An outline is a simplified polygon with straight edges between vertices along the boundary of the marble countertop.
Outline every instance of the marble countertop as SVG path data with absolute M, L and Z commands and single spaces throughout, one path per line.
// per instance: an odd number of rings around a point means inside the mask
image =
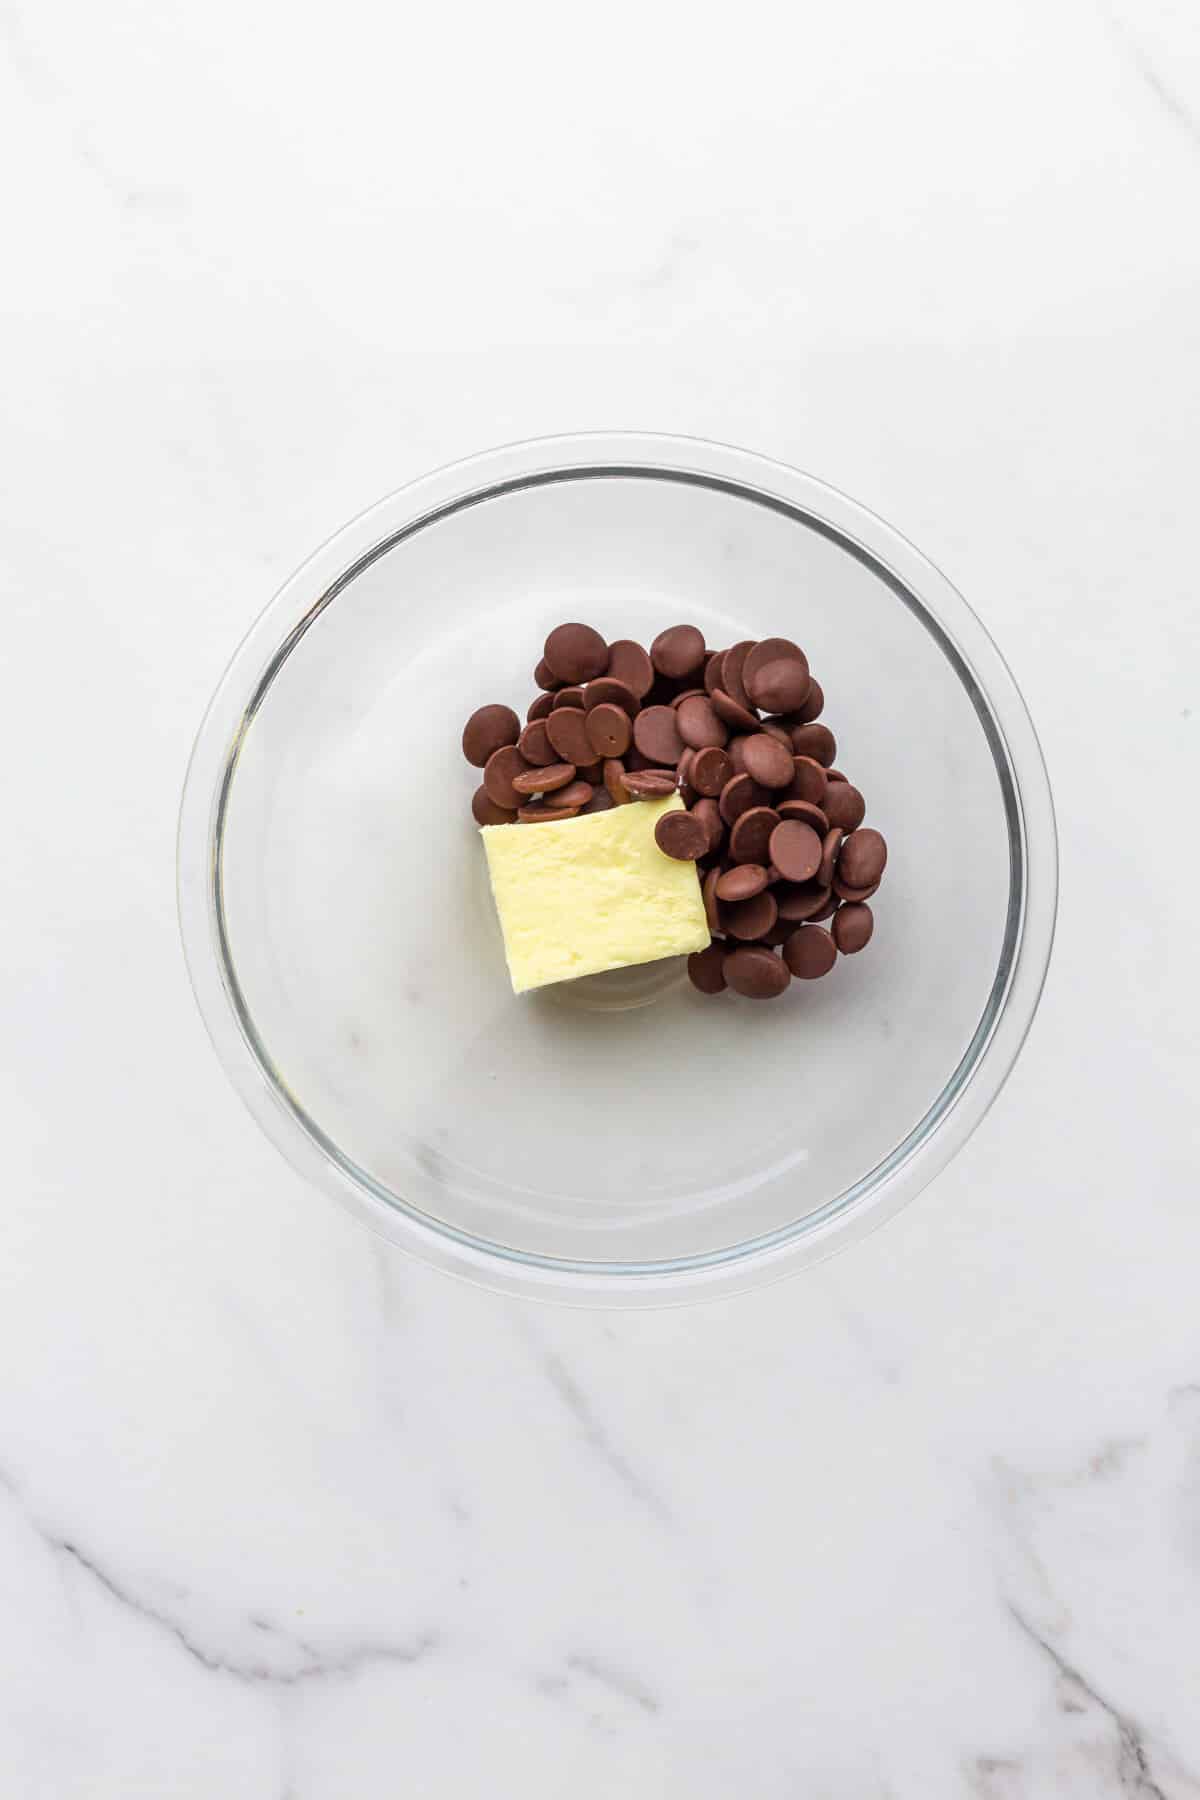
M 1194 800 L 1198 652 L 1194 533 L 1200 365 L 1200 18 L 1186 0 L 1017 0 L 1012 6 L 611 6 L 585 17 L 539 0 L 391 12 L 355 1 L 322 15 L 287 6 L 12 0 L 0 9 L 0 143 L 6 172 L 2 482 L 5 803 L 0 1314 L 0 1794 L 7 1800 L 366 1800 L 391 1795 L 790 1800 L 1191 1800 L 1200 1795 L 1200 1376 Z M 1059 942 L 1040 1016 L 1011 1083 L 966 1151 L 899 1220 L 827 1266 L 755 1296 L 665 1313 L 559 1312 L 476 1292 L 388 1254 L 283 1166 L 228 1088 L 193 1009 L 173 920 L 174 814 L 193 729 L 229 651 L 276 585 L 317 541 L 375 497 L 438 462 L 526 434 L 627 425 L 736 441 L 818 472 L 901 527 L 959 583 L 1010 658 L 1042 734 L 1059 808 L 1064 867 Z

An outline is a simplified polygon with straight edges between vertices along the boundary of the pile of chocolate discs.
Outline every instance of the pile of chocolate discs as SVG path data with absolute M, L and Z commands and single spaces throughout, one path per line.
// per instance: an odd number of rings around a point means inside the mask
M 837 740 L 823 722 L 824 694 L 802 650 L 788 639 L 770 638 L 711 652 L 695 625 L 678 625 L 661 632 L 647 650 L 630 639 L 609 643 L 589 625 L 570 622 L 551 631 L 533 677 L 540 691 L 522 723 L 506 705 L 484 705 L 463 729 L 463 754 L 484 776 L 471 805 L 478 824 L 550 822 L 678 792 L 686 809 L 661 816 L 654 835 L 665 855 L 696 863 L 713 941 L 688 959 L 690 981 L 705 994 L 731 989 L 747 998 L 771 998 L 785 991 L 793 977 L 808 981 L 828 973 L 840 954 L 856 954 L 870 941 L 874 921 L 869 901 L 879 887 L 888 855 L 880 832 L 865 826 L 864 795 L 834 766 Z

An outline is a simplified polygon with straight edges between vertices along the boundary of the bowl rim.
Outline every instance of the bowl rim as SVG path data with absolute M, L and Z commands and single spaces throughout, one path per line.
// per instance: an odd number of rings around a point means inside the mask
M 1052 948 L 1057 908 L 1057 838 L 1052 795 L 1041 746 L 1020 690 L 1003 656 L 970 606 L 944 574 L 896 530 L 854 500 L 811 475 L 750 451 L 691 437 L 635 432 L 589 432 L 512 443 L 439 468 L 389 494 L 338 530 L 289 577 L 260 614 L 229 661 L 200 725 L 184 779 L 177 838 L 177 899 L 185 961 L 200 1013 L 227 1075 L 263 1131 L 299 1172 L 338 1200 L 375 1233 L 442 1270 L 507 1293 L 606 1306 L 660 1305 L 746 1289 L 822 1259 L 880 1225 L 916 1195 L 965 1143 L 999 1093 L 1025 1040 L 1042 992 Z M 356 1165 L 304 1110 L 270 1061 L 241 992 L 223 924 L 223 821 L 242 742 L 277 673 L 310 626 L 365 567 L 416 531 L 465 507 L 528 488 L 602 476 L 682 481 L 734 494 L 813 528 L 867 565 L 928 628 L 963 682 L 989 743 L 1001 785 L 1009 831 L 1010 891 L 1004 943 L 989 999 L 971 1040 L 942 1091 L 897 1146 L 848 1187 L 805 1218 L 725 1249 L 668 1261 L 630 1264 L 547 1257 L 482 1240 L 416 1209 Z

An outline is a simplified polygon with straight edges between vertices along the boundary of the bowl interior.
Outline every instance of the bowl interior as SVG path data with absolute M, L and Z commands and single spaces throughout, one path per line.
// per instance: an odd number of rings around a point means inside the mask
M 281 1098 L 334 1158 L 377 1194 L 444 1228 L 518 1257 L 629 1268 L 715 1257 L 813 1218 L 870 1175 L 945 1098 L 999 1003 L 1016 910 L 1011 795 L 984 702 L 918 601 L 877 564 L 800 512 L 704 478 L 594 471 L 500 487 L 401 533 L 320 597 L 263 679 L 226 784 L 217 837 L 226 978 L 258 1057 Z M 869 950 L 770 1004 L 696 995 L 678 962 L 513 998 L 469 802 L 476 776 L 461 759 L 460 726 L 477 704 L 502 700 L 524 712 L 545 633 L 566 618 L 647 642 L 668 623 L 695 621 L 713 647 L 771 633 L 801 642 L 823 687 L 839 765 L 862 790 L 891 851 Z

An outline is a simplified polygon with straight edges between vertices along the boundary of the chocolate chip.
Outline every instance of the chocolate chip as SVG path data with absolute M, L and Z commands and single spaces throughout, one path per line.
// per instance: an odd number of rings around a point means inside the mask
M 627 751 L 632 741 L 633 729 L 628 712 L 622 706 L 611 703 L 601 703 L 585 713 L 585 734 L 594 751 L 604 757 L 620 757 Z
M 634 721 L 634 741 L 639 751 L 659 765 L 676 764 L 682 754 L 684 747 L 672 709 L 664 704 L 643 709 Z
M 688 778 L 698 793 L 713 798 L 718 797 L 724 787 L 735 771 L 731 759 L 723 749 L 713 746 L 698 750 L 692 760 Z
M 818 719 L 824 709 L 825 699 L 823 689 L 816 679 L 812 677 L 807 697 L 798 711 L 793 723 L 798 724 L 810 723 Z
M 628 687 L 639 701 L 643 700 L 654 682 L 654 669 L 646 650 L 639 644 L 631 640 L 616 640 L 609 647 L 608 674 Z
M 743 997 L 758 999 L 776 997 L 786 990 L 790 979 L 789 970 L 782 960 L 769 949 L 761 946 L 746 946 L 727 954 L 724 961 L 724 974 L 727 985 Z
M 588 681 L 604 674 L 609 667 L 609 651 L 604 639 L 590 625 L 570 623 L 555 628 L 547 637 L 544 648 L 544 661 L 558 680 L 569 683 Z
M 677 792 L 677 782 L 675 773 L 660 769 L 651 769 L 643 771 L 627 771 L 622 780 L 627 792 L 639 798 L 656 799 Z
M 835 916 L 840 909 L 841 901 L 834 895 L 821 910 L 812 915 L 810 923 L 820 923 Z
M 551 711 L 564 709 L 583 710 L 585 688 L 579 685 L 560 688 L 553 697 Z
M 705 691 L 711 696 L 714 690 L 720 683 L 723 652 L 711 652 L 705 661 L 704 682 Z
M 869 886 L 880 881 L 887 859 L 887 846 L 882 834 L 871 828 L 863 828 L 848 836 L 842 846 L 838 857 L 837 876 L 846 887 L 857 888 Z
M 582 810 L 588 807 L 596 791 L 592 783 L 577 778 L 562 788 L 554 791 L 552 803 L 557 807 L 572 807 Z
M 805 801 L 789 798 L 775 803 L 782 819 L 793 819 L 809 825 L 823 839 L 829 829 L 829 822 L 822 808 Z
M 863 903 L 873 897 L 880 885 L 879 881 L 860 887 L 854 887 L 847 884 L 835 873 L 833 891 L 840 901 L 852 904 Z
M 790 640 L 779 638 L 766 638 L 754 644 L 744 659 L 742 666 L 742 680 L 747 694 L 752 702 L 760 704 L 756 699 L 756 690 L 763 671 L 771 664 L 777 661 L 796 661 L 802 663 L 807 671 L 807 659 L 803 651 Z
M 843 905 L 835 915 L 831 929 L 834 941 L 839 951 L 847 955 L 854 954 L 862 950 L 872 938 L 874 923 L 873 914 L 869 905 L 860 902 Z
M 822 807 L 828 783 L 826 773 L 819 763 L 807 756 L 794 756 L 793 761 L 793 779 L 788 791 L 788 798 L 795 798 Z
M 711 854 L 720 849 L 724 839 L 725 829 L 716 800 L 710 797 L 705 797 L 697 800 L 692 808 L 692 815 L 704 824 L 708 840 L 706 854 Z
M 724 991 L 726 984 L 724 973 L 725 952 L 722 944 L 713 942 L 705 950 L 691 954 L 687 961 L 687 974 L 693 985 L 701 992 L 707 995 L 714 995 Z
M 839 827 L 849 834 L 862 824 L 866 809 L 865 799 L 859 790 L 847 781 L 830 783 L 827 790 L 825 809 L 830 825 Z
M 596 759 L 597 751 L 588 734 L 585 713 L 580 708 L 563 708 L 554 710 L 545 722 L 549 740 L 562 759 L 577 766 L 588 764 Z
M 712 706 L 718 717 L 729 727 L 745 733 L 756 733 L 759 729 L 759 722 L 755 714 L 739 701 L 720 688 L 716 688 L 711 695 Z
M 732 825 L 730 836 L 730 853 L 733 861 L 768 865 L 771 836 L 780 823 L 779 815 L 769 806 L 757 805 L 743 812 Z
M 632 689 L 623 681 L 608 675 L 587 683 L 583 693 L 583 705 L 586 712 L 602 705 L 615 705 L 621 708 L 632 718 L 638 711 L 640 702 Z
M 743 675 L 744 667 L 750 653 L 755 647 L 755 640 L 742 640 L 726 651 L 722 660 L 721 677 L 718 685 L 730 699 L 745 709 L 749 709 L 750 701 L 744 682 Z
M 684 743 L 697 750 L 708 748 L 721 748 L 726 744 L 729 734 L 726 726 L 717 715 L 711 701 L 706 695 L 685 698 L 678 703 L 675 716 L 679 733 Z
M 722 928 L 718 899 L 716 895 L 716 887 L 722 872 L 717 868 L 713 868 L 705 875 L 702 884 L 702 895 L 706 916 L 710 929 L 718 933 Z
M 522 807 L 518 811 L 518 820 L 525 823 L 536 822 L 551 822 L 564 820 L 577 816 L 578 808 L 549 806 L 541 803 L 533 803 Z
M 745 747 L 750 738 L 747 734 L 739 734 L 730 738 L 727 749 L 734 772 L 740 774 L 745 772 Z
M 745 941 L 752 941 L 761 938 L 773 928 L 778 919 L 778 907 L 771 889 L 764 889 L 756 895 L 731 905 L 722 904 L 722 917 L 727 934 Z
M 518 748 L 528 763 L 540 766 L 548 766 L 559 760 L 558 753 L 549 742 L 545 721 L 540 719 L 527 724 L 518 740 Z
M 828 973 L 833 967 L 837 957 L 837 950 L 833 939 L 827 931 L 813 924 L 804 924 L 790 935 L 783 947 L 783 957 L 792 974 L 800 979 L 816 979 Z
M 524 796 L 555 791 L 565 787 L 575 780 L 576 770 L 572 763 L 563 762 L 544 767 L 534 768 L 518 774 L 512 778 L 512 786 L 517 793 Z
M 831 767 L 826 771 L 827 781 L 841 783 L 846 782 L 848 778 L 840 771 L 833 767 Z
M 603 786 L 593 788 L 592 796 L 586 805 L 581 808 L 582 814 L 590 814 L 605 811 L 612 809 L 615 803 L 612 797 Z
M 704 854 L 707 846 L 707 834 L 703 822 L 687 811 L 667 812 L 658 819 L 655 828 L 656 843 L 665 854 L 677 860 L 694 861 Z
M 481 785 L 476 790 L 472 800 L 472 812 L 476 822 L 479 826 L 506 824 L 514 822 L 516 817 L 515 811 L 496 805 L 488 795 L 485 787 Z
M 799 708 L 807 697 L 811 684 L 807 661 L 801 654 L 793 658 L 782 658 L 768 662 L 750 674 L 752 659 L 748 659 L 746 669 L 748 690 L 755 705 L 771 713 L 789 712 Z
M 605 759 L 603 766 L 603 780 L 605 788 L 615 805 L 626 804 L 631 798 L 624 785 L 626 771 L 624 765 L 618 758 Z
M 545 719 L 553 708 L 554 696 L 553 692 L 544 692 L 535 697 L 527 710 L 526 719 L 530 722 Z
M 655 670 L 671 679 L 681 679 L 702 667 L 706 654 L 706 645 L 702 634 L 695 626 L 679 625 L 661 632 L 650 645 L 650 660 Z
M 559 680 L 544 657 L 538 663 L 535 669 L 533 678 L 536 685 L 546 691 L 551 692 L 561 685 Z
M 792 754 L 772 736 L 760 732 L 748 739 L 744 752 L 745 771 L 762 786 L 771 789 L 789 788 L 794 776 L 794 760 Z
M 694 686 L 683 689 L 672 698 L 670 703 L 677 712 L 684 701 L 691 699 L 702 699 L 707 701 L 709 697 L 703 687 Z
M 777 719 L 764 719 L 760 724 L 759 728 L 760 732 L 774 738 L 792 755 L 790 729 Z
M 827 886 L 832 886 L 838 854 L 845 835 L 841 827 L 831 827 L 825 835 L 822 844 L 822 854 L 821 861 L 816 877 L 817 881 Z
M 770 861 L 784 879 L 798 883 L 806 882 L 815 876 L 820 866 L 822 854 L 822 839 L 809 824 L 792 819 L 784 819 L 772 831 L 769 842 Z
M 766 790 L 762 788 L 746 773 L 735 774 L 722 790 L 719 799 L 720 814 L 725 823 L 731 827 L 746 811 L 761 805 L 766 798 Z
M 717 899 L 722 902 L 737 903 L 751 898 L 765 890 L 768 884 L 768 871 L 763 865 L 746 863 L 732 868 L 721 875 L 716 886 Z
M 818 878 L 798 885 L 785 882 L 778 883 L 772 890 L 776 898 L 780 920 L 795 923 L 817 917 L 829 902 L 832 891 L 830 885 L 823 885 Z
M 514 777 L 529 771 L 529 765 L 514 744 L 497 749 L 488 760 L 484 770 L 484 786 L 488 796 L 495 805 L 515 812 L 521 805 L 521 796 L 512 785 Z
M 507 705 L 493 704 L 478 708 L 467 721 L 462 734 L 463 753 L 469 763 L 478 768 L 484 768 L 492 754 L 499 749 L 516 744 L 521 730 L 521 724 L 515 712 Z
M 836 755 L 836 740 L 832 732 L 824 724 L 812 723 L 795 726 L 792 732 L 793 750 L 797 756 L 810 757 L 827 770 L 833 763 Z

